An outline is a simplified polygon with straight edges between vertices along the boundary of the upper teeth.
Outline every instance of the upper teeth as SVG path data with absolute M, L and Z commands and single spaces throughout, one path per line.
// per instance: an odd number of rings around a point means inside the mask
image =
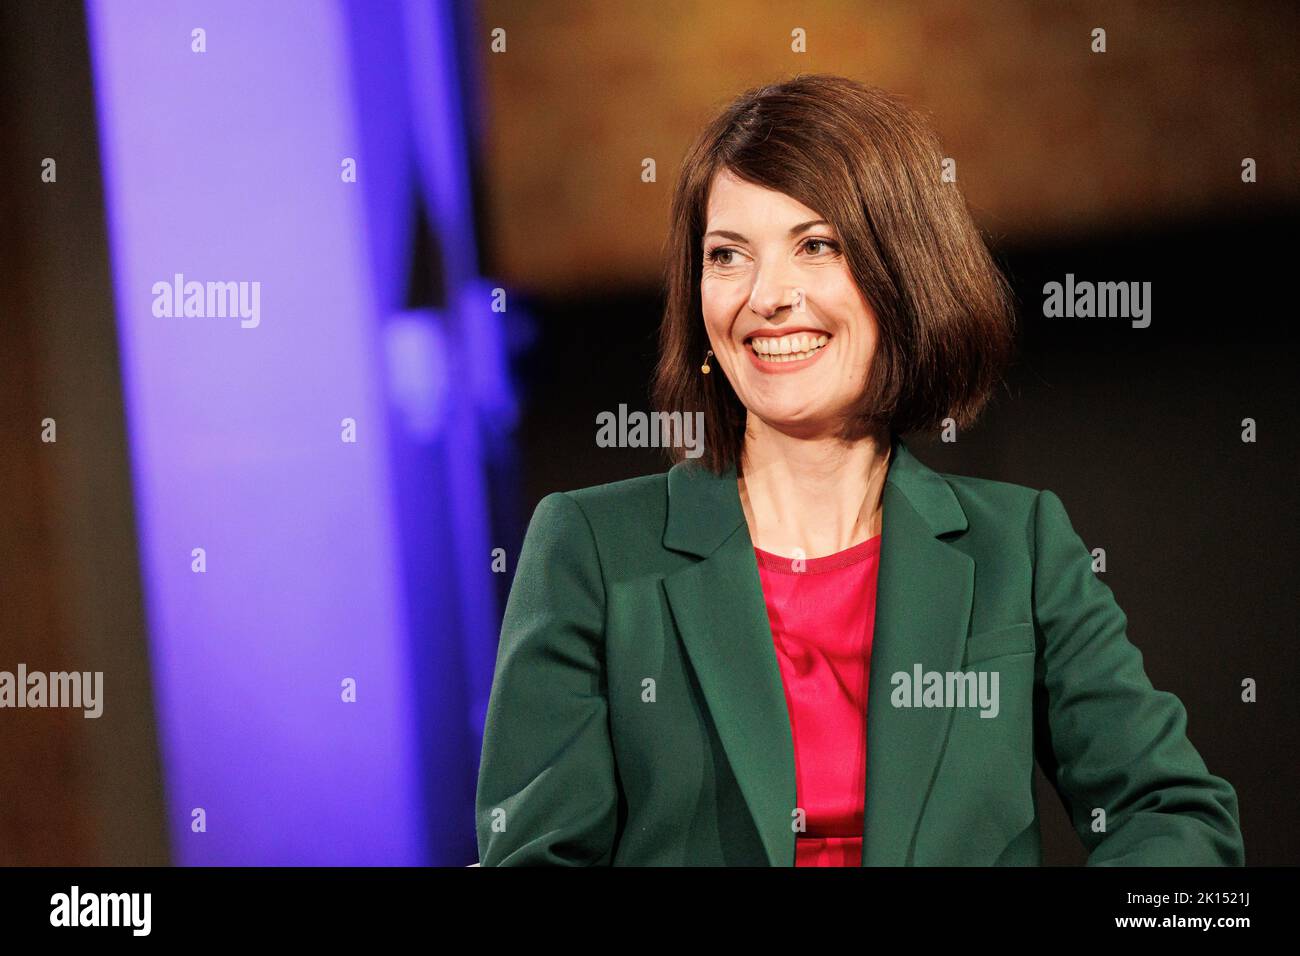
M 750 343 L 755 352 L 761 355 L 790 355 L 794 356 L 812 352 L 825 345 L 829 341 L 829 336 L 804 333 L 799 333 L 780 337 L 755 336 Z

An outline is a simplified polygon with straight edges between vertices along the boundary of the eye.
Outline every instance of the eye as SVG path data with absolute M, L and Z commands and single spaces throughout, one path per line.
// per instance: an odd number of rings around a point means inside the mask
M 841 250 L 839 244 L 829 239 L 814 237 L 810 237 L 803 242 L 802 247 L 814 256 L 819 254 L 819 250 L 809 249 L 813 246 L 825 247 L 823 251 L 828 250 L 833 253 L 837 253 Z
M 736 251 L 728 247 L 716 247 L 707 251 L 705 255 L 706 260 L 711 263 L 726 266 L 734 264 L 732 260 L 721 258 L 724 256 L 734 256 Z

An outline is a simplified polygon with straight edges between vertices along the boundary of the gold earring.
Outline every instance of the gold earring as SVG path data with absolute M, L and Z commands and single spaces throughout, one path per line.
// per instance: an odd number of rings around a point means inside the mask
M 710 373 L 709 357 L 713 356 L 713 352 L 709 350 L 706 355 L 705 361 L 701 368 L 702 373 L 706 375 Z

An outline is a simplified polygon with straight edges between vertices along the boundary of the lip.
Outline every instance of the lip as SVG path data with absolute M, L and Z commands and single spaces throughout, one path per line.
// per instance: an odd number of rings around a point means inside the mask
M 746 344 L 742 346 L 752 365 L 760 371 L 766 374 L 788 374 L 800 371 L 809 367 L 818 361 L 834 342 L 834 336 L 830 336 L 827 344 L 808 358 L 796 361 L 774 363 L 765 361 L 757 357 L 753 349 Z M 792 329 L 775 336 L 763 336 L 767 337 L 778 337 L 799 332 L 820 332 L 820 334 L 828 334 L 820 330 L 808 329 Z M 749 337 L 744 341 L 761 336 L 756 334 Z

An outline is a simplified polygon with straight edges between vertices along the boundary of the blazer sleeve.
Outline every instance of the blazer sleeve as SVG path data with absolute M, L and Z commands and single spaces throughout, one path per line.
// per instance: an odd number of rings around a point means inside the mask
M 480 865 L 609 865 L 615 842 L 619 794 L 609 726 L 604 656 L 605 589 L 594 537 L 580 506 L 565 493 L 553 493 L 540 500 L 526 533 L 504 615 L 488 706 L 476 795 L 476 828 Z
M 1243 865 L 1244 853 L 1236 793 L 1227 781 L 1211 774 L 1186 735 L 1187 714 L 1176 695 L 1154 689 L 1143 668 L 1141 652 L 1126 638 L 1127 619 L 1109 588 L 1092 571 L 1092 556 L 1074 530 L 1059 497 L 1044 489 L 1035 504 L 1034 621 L 1042 649 L 1035 686 L 1036 748 L 1039 762 L 1057 790 L 1088 853 L 1089 866 Z M 1095 807 L 1105 810 L 1105 832 L 1093 832 Z

